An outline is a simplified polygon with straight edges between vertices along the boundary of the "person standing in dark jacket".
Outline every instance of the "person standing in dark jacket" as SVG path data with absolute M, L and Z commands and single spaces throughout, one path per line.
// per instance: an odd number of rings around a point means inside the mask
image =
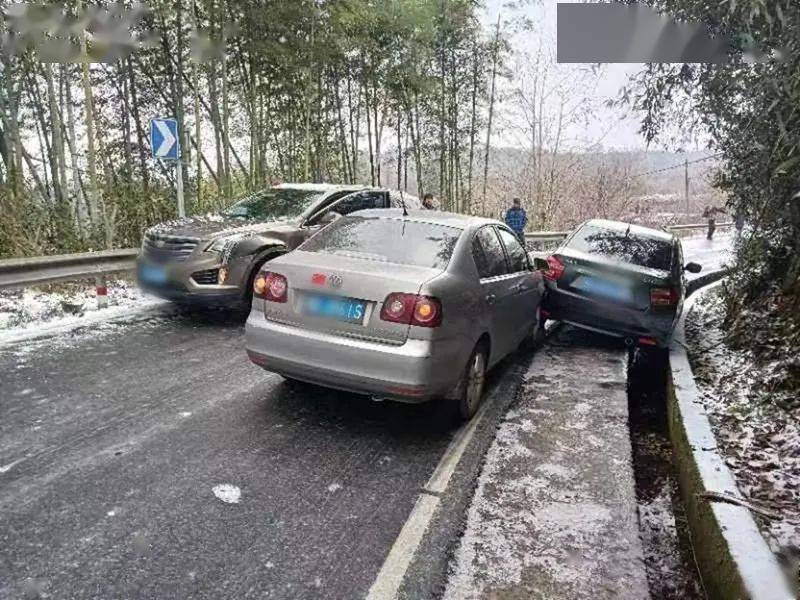
M 522 208 L 520 198 L 514 198 L 512 207 L 507 210 L 505 216 L 505 222 L 517 235 L 524 243 L 524 234 L 528 219 L 526 211 Z

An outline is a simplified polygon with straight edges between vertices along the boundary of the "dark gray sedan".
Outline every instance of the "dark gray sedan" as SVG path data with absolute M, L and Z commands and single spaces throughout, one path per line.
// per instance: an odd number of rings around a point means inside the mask
M 585 329 L 623 338 L 628 346 L 638 345 L 664 348 L 669 344 L 675 325 L 682 309 L 686 289 L 685 272 L 698 273 L 702 267 L 695 263 L 684 264 L 680 239 L 668 232 L 625 223 L 605 220 L 590 220 L 579 226 L 547 260 L 537 259 L 537 265 L 543 272 L 547 290 L 542 309 L 547 318 L 566 322 Z

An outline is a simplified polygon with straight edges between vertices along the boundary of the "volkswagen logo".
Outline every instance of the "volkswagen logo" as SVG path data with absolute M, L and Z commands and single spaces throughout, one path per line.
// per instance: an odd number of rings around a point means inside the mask
M 338 289 L 342 286 L 343 281 L 341 277 L 337 275 L 332 275 L 328 277 L 328 282 L 330 286 L 330 287 Z

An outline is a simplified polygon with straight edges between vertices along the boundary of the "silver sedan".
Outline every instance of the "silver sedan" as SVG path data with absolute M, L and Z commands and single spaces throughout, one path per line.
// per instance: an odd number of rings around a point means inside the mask
M 344 217 L 306 241 L 297 250 L 269 262 L 255 279 L 252 309 L 246 325 L 246 350 L 253 363 L 291 379 L 402 402 L 420 402 L 436 398 L 452 399 L 464 420 L 475 414 L 482 400 L 486 372 L 528 339 L 534 340 L 541 330 L 540 304 L 544 283 L 515 234 L 499 221 L 440 212 L 389 210 L 367 210 Z

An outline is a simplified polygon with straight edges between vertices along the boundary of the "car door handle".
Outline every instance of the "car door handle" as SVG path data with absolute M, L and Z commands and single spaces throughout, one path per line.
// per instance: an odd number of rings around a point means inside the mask
M 488 304 L 494 304 L 496 300 L 496 298 L 495 294 L 487 294 L 485 298 Z

